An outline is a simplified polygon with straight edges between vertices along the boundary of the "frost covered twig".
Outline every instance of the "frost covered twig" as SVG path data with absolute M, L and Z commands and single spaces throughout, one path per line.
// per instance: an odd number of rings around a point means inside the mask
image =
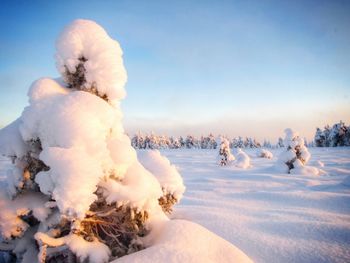
M 39 232 L 35 234 L 34 237 L 40 244 L 44 244 L 49 246 L 52 247 L 57 247 L 62 246 L 65 244 L 65 240 L 63 237 L 59 238 L 55 238 L 51 237 L 44 233 L 40 232 Z

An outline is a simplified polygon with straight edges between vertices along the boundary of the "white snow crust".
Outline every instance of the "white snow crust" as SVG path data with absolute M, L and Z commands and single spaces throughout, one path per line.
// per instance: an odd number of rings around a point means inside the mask
M 251 169 L 241 169 L 234 166 L 223 169 L 219 167 L 212 161 L 217 155 L 217 150 L 166 150 L 162 151 L 180 170 L 186 186 L 186 192 L 180 204 L 176 207 L 172 218 L 189 220 L 198 223 L 232 243 L 246 253 L 254 262 L 261 263 L 279 262 L 290 263 L 298 262 L 302 263 L 317 262 L 321 263 L 336 262 L 350 262 L 349 244 L 350 228 L 350 147 L 339 147 L 335 148 L 309 148 L 311 157 L 308 164 L 315 167 L 320 159 L 324 165 L 325 174 L 318 176 L 311 174 L 295 174 L 291 176 L 274 168 L 278 157 L 284 148 L 270 150 L 275 157 L 271 159 L 255 157 L 255 149 L 246 149 L 246 153 L 251 157 Z

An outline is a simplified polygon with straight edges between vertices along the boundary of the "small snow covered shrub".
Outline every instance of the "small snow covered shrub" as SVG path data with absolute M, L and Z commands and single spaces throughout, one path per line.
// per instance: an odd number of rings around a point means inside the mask
M 233 160 L 234 162 L 235 158 L 231 153 L 229 145 L 229 141 L 225 138 L 221 138 L 221 142 L 220 145 L 218 159 L 219 159 L 219 163 L 222 167 L 223 166 L 230 164 Z
M 179 201 L 185 189 L 180 175 L 167 159 L 161 156 L 159 152 L 155 153 L 155 157 L 145 164 L 146 168 L 140 163 L 128 137 L 124 132 L 121 117 L 120 102 L 125 96 L 124 85 L 127 77 L 122 58 L 122 51 L 118 43 L 109 37 L 102 27 L 91 21 L 85 20 L 76 20 L 63 31 L 57 42 L 57 67 L 63 78 L 58 80 L 43 78 L 33 83 L 28 93 L 29 104 L 18 119 L 0 131 L 0 153 L 11 158 L 14 166 L 7 174 L 7 193 L 0 193 L 0 232 L 4 243 L 0 245 L 1 250 L 6 248 L 16 262 L 104 262 L 144 248 L 140 237 L 147 235 L 156 222 L 168 219 L 162 210 L 170 212 L 173 204 Z
M 273 154 L 269 151 L 265 149 L 261 148 L 259 149 L 258 149 L 256 153 L 257 157 L 271 159 L 273 158 Z
M 304 140 L 300 137 L 298 133 L 289 128 L 285 130 L 285 137 L 284 141 L 285 149 L 280 155 L 277 163 L 277 167 L 283 171 L 290 173 L 313 174 L 319 174 L 319 170 L 315 167 L 305 166 L 309 160 L 311 156 L 307 148 L 304 143 Z
M 239 148 L 237 149 L 235 165 L 236 166 L 240 168 L 246 169 L 250 167 L 250 158 L 243 150 Z

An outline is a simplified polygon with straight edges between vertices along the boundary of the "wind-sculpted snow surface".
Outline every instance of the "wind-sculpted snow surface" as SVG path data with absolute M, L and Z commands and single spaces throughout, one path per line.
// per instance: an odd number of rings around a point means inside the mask
M 276 171 L 274 167 L 278 157 L 283 149 L 271 150 L 275 157 L 271 159 L 255 157 L 255 149 L 245 149 L 247 154 L 251 156 L 251 168 L 244 170 L 234 166 L 219 167 L 213 160 L 217 155 L 217 150 L 182 150 L 178 151 L 170 150 L 162 151 L 179 169 L 184 179 L 186 187 L 186 193 L 172 215 L 173 218 L 190 220 L 200 224 L 237 246 L 256 262 L 265 263 L 277 262 L 290 263 L 298 262 L 303 263 L 317 262 L 319 263 L 350 262 L 350 147 L 339 147 L 337 148 L 309 148 L 311 155 L 309 165 L 319 168 L 321 165 L 325 175 L 299 174 L 290 175 Z

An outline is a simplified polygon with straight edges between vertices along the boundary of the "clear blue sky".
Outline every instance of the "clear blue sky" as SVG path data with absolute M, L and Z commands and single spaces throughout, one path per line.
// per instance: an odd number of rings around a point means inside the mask
M 91 19 L 102 25 L 111 36 L 119 41 L 124 51 L 124 60 L 128 72 L 127 97 L 123 103 L 124 121 L 127 132 L 132 133 L 138 130 L 170 134 L 205 134 L 211 131 L 232 136 L 245 135 L 272 139 L 282 135 L 284 127 L 293 127 L 309 138 L 313 135 L 315 127 L 341 120 L 350 123 L 350 1 L 147 1 L 6 1 L 2 1 L 0 11 L 0 126 L 6 125 L 18 116 L 27 102 L 26 92 L 33 80 L 46 76 L 57 77 L 54 58 L 56 37 L 65 25 L 77 18 Z

